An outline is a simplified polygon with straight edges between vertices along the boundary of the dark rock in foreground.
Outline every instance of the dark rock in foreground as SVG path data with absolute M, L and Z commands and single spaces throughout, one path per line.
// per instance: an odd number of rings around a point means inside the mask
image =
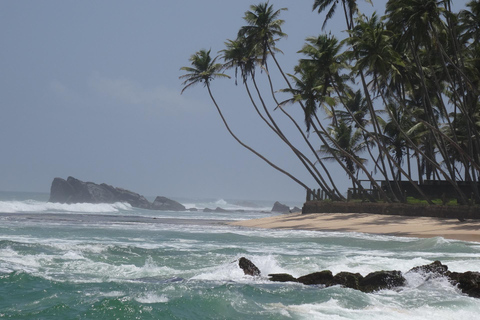
M 448 275 L 448 266 L 444 265 L 439 261 L 434 261 L 434 262 L 428 265 L 418 266 L 413 268 L 406 273 L 408 273 L 412 272 L 430 274 L 443 276 Z
M 326 271 L 322 271 L 313 273 L 297 278 L 297 282 L 299 282 L 306 285 L 322 285 L 329 286 L 333 285 L 333 275 L 331 271 L 329 270 L 324 270 Z
M 364 292 L 373 292 L 381 290 L 386 289 L 402 286 L 405 284 L 406 280 L 402 275 L 400 271 L 378 271 L 369 274 L 359 281 L 359 289 Z
M 124 189 L 111 186 L 104 183 L 98 184 L 91 182 L 85 182 L 69 176 L 66 180 L 57 177 L 52 182 L 49 202 L 64 203 L 70 204 L 73 203 L 107 203 L 124 202 L 128 203 L 133 207 L 145 209 L 175 211 L 186 210 L 184 206 L 177 202 L 163 197 L 157 197 L 152 205 L 145 197 L 137 193 Z
M 344 272 L 340 272 L 333 277 L 333 283 L 346 287 L 353 289 L 360 290 L 361 290 L 360 283 L 363 279 L 363 277 L 361 274 L 357 273 Z
M 187 208 L 178 202 L 161 196 L 157 196 L 151 206 L 151 209 L 155 210 L 174 211 L 185 211 L 186 209 Z
M 458 286 L 459 289 L 464 293 L 472 297 L 480 298 L 480 272 L 473 272 L 467 271 L 469 272 L 460 273 L 452 272 L 448 274 L 448 276 L 453 284 Z
M 269 280 L 275 282 L 297 282 L 297 279 L 291 275 L 290 274 L 282 273 L 280 274 L 269 274 L 268 276 L 270 277 Z
M 278 202 L 275 202 L 271 211 L 273 212 L 280 213 L 290 213 L 290 208 L 287 206 L 277 201 Z
M 371 273 L 364 277 L 358 273 L 340 272 L 334 276 L 330 270 L 326 270 L 313 273 L 297 278 L 295 278 L 288 274 L 269 274 L 270 280 L 277 282 L 297 282 L 306 285 L 321 285 L 328 287 L 338 285 L 362 291 L 363 292 L 372 292 L 404 285 L 406 280 L 402 275 L 400 271 L 379 271 Z
M 328 287 L 338 285 L 362 291 L 368 293 L 386 289 L 391 289 L 405 285 L 406 280 L 400 271 L 381 271 L 373 272 L 364 277 L 360 273 L 341 272 L 333 276 L 332 272 L 328 270 L 324 270 L 296 278 L 289 274 L 284 273 L 278 274 L 269 274 L 269 280 L 275 282 L 296 282 L 308 285 L 321 285 Z M 447 277 L 452 284 L 457 286 L 463 293 L 471 297 L 480 298 L 480 272 L 469 272 L 460 273 L 448 271 L 448 266 L 444 265 L 439 261 L 435 261 L 432 264 L 415 267 L 408 271 L 407 273 L 413 272 L 427 274 L 429 275 L 428 279 L 432 276 L 440 276 Z M 254 267 L 258 270 L 252 262 L 244 258 L 240 258 L 247 260 L 249 269 Z M 248 274 L 241 264 L 241 268 Z
M 245 258 L 246 257 L 241 257 L 239 260 L 239 267 L 243 270 L 245 275 L 256 276 L 260 276 L 260 271 L 250 260 Z

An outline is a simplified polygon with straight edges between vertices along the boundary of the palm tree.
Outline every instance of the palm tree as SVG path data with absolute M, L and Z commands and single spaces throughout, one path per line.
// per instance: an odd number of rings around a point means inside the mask
M 229 76 L 221 72 L 224 67 L 222 64 L 216 62 L 219 56 L 212 58 L 210 55 L 211 50 L 202 49 L 191 56 L 189 60 L 191 62 L 191 66 L 187 67 L 182 67 L 180 70 L 188 72 L 184 75 L 180 76 L 180 79 L 186 79 L 182 84 L 186 86 L 182 89 L 182 93 L 188 88 L 194 85 L 201 83 L 207 88 L 209 95 L 215 106 L 227 130 L 234 139 L 241 145 L 253 153 L 267 163 L 272 167 L 287 176 L 301 186 L 306 190 L 310 189 L 305 184 L 291 174 L 277 166 L 262 155 L 241 141 L 233 132 L 230 128 L 226 120 L 211 91 L 210 82 L 217 77 L 224 78 L 230 78 Z
M 338 152 L 333 152 L 327 160 L 336 160 L 339 165 L 345 170 L 355 184 L 362 190 L 363 188 L 358 180 L 344 162 L 345 157 L 350 158 L 349 161 L 362 170 L 375 187 L 380 191 L 384 199 L 387 199 L 387 195 L 381 189 L 370 174 L 361 161 L 351 154 L 348 150 L 344 150 L 342 146 L 338 144 L 337 139 L 330 135 L 336 131 L 326 129 L 319 120 L 316 111 L 319 103 L 318 96 L 319 83 L 316 70 L 313 68 L 304 68 L 305 64 L 300 63 L 296 68 L 297 75 L 289 75 L 294 81 L 295 89 L 283 89 L 282 92 L 288 92 L 292 94 L 292 98 L 283 102 L 282 104 L 298 102 L 302 105 L 305 116 L 305 121 L 311 124 L 314 130 L 324 145 L 333 145 Z M 310 120 L 312 116 L 316 121 Z M 319 129 L 316 128 L 318 124 Z
M 202 83 L 206 86 L 210 94 L 210 82 L 214 79 L 218 77 L 223 78 L 230 78 L 229 76 L 221 72 L 223 68 L 222 64 L 215 62 L 219 57 L 212 58 L 210 54 L 211 50 L 202 49 L 191 56 L 189 60 L 191 63 L 191 67 L 182 67 L 180 70 L 188 72 L 178 78 L 186 80 L 182 84 L 186 86 L 181 90 L 182 95 L 184 91 L 194 85 Z
M 468 88 L 473 88 L 472 80 L 466 74 L 464 66 L 461 61 L 461 57 L 458 45 L 458 40 L 444 36 L 456 34 L 450 29 L 458 27 L 452 25 L 447 27 L 446 23 L 456 20 L 451 15 L 448 9 L 450 0 L 415 0 L 395 1 L 389 0 L 386 9 L 389 28 L 398 34 L 403 35 L 399 39 L 401 44 L 408 49 L 420 80 L 418 88 L 422 97 L 426 126 L 430 131 L 430 135 L 434 140 L 437 150 L 443 159 L 442 163 L 448 173 L 441 169 L 431 156 L 423 156 L 455 189 L 460 196 L 463 203 L 467 202 L 465 194 L 461 191 L 456 182 L 457 172 L 448 151 L 450 145 L 463 153 L 462 147 L 458 144 L 458 137 L 453 136 L 453 140 L 448 137 L 440 124 L 435 118 L 434 110 L 437 106 L 443 116 L 447 116 L 447 126 L 452 134 L 457 133 L 448 117 L 448 113 L 443 102 L 445 88 L 459 88 L 461 92 L 466 92 Z M 465 115 L 467 129 L 471 138 L 468 152 L 462 157 L 466 160 L 480 144 L 480 140 L 473 120 L 468 114 L 468 104 L 465 99 L 465 95 L 456 90 L 452 90 L 453 96 L 450 100 L 461 113 Z M 448 50 L 453 50 L 449 55 Z M 433 150 L 429 150 L 432 155 Z
M 322 30 L 324 29 L 328 20 L 332 18 L 337 8 L 339 0 L 315 0 L 313 6 L 313 11 L 317 10 L 319 14 L 324 11 L 329 7 L 330 7 L 322 26 Z M 347 29 L 350 30 L 354 27 L 354 15 L 358 12 L 357 1 L 355 0 L 341 0 L 347 25 Z M 371 4 L 373 3 L 370 0 L 365 1 Z
M 235 40 L 228 40 L 225 43 L 226 49 L 219 51 L 222 55 L 223 60 L 225 61 L 224 66 L 225 69 L 235 69 L 235 77 L 237 80 L 238 70 L 240 69 L 242 80 L 244 84 L 249 76 L 254 77 L 256 65 L 261 62 L 260 53 L 257 46 L 253 44 L 248 42 L 243 38 L 238 38 Z
M 408 153 L 409 145 L 408 141 L 404 135 L 404 133 L 412 127 L 413 123 L 410 118 L 403 112 L 401 107 L 397 106 L 393 103 L 389 103 L 386 107 L 390 111 L 388 112 L 389 118 L 387 121 L 380 119 L 380 123 L 383 130 L 383 139 L 385 140 L 389 150 L 392 154 L 398 168 L 402 166 L 405 155 Z M 401 181 L 401 171 L 397 169 L 397 175 L 396 180 Z M 410 164 L 408 163 L 409 176 L 411 176 Z
M 267 108 L 255 81 L 255 66 L 260 63 L 261 59 L 260 57 L 259 46 L 245 40 L 245 38 L 238 38 L 235 40 L 228 40 L 225 44 L 227 48 L 221 51 L 223 58 L 225 62 L 224 67 L 227 69 L 235 69 L 235 75 L 237 76 L 239 68 L 241 73 L 244 86 L 251 101 L 258 115 L 264 122 L 294 153 L 302 163 L 313 178 L 326 193 L 333 198 L 337 197 L 327 185 L 324 179 L 315 167 L 315 165 L 286 138 L 271 116 Z M 264 110 L 270 120 L 266 119 L 258 107 L 252 95 L 247 81 L 249 77 L 252 79 Z
M 238 33 L 238 37 L 243 37 L 253 44 L 261 46 L 262 58 L 261 64 L 264 65 L 268 54 L 276 50 L 275 46 L 275 42 L 284 37 L 286 37 L 281 28 L 284 23 L 284 20 L 278 19 L 282 11 L 288 10 L 285 7 L 277 10 L 273 10 L 273 5 L 269 5 L 268 1 L 257 5 L 250 5 L 250 11 L 245 12 L 244 20 L 247 22 L 247 26 L 242 26 Z
M 472 44 L 478 44 L 480 41 L 480 1 L 471 1 L 465 5 L 470 9 L 468 10 L 462 10 L 459 14 L 459 19 L 461 23 L 461 27 L 462 34 L 464 39 L 468 41 Z
M 348 92 L 342 99 L 344 102 L 344 106 L 346 110 L 335 110 L 336 118 L 350 125 L 354 125 L 356 128 L 365 127 L 368 125 L 369 121 L 366 117 L 369 111 L 367 103 L 365 99 L 362 94 L 360 89 L 355 92 Z
M 349 57 L 356 60 L 353 69 L 356 72 L 363 70 L 365 75 L 372 78 L 371 86 L 376 92 L 385 91 L 392 78 L 400 74 L 404 65 L 400 55 L 393 47 L 392 40 L 394 36 L 392 32 L 386 29 L 384 24 L 379 18 L 375 12 L 370 18 L 364 19 L 362 18 L 357 20 L 357 24 L 349 33 L 350 37 L 344 41 L 352 46 L 349 52 Z
M 334 127 L 336 124 L 336 115 L 334 111 L 334 107 L 337 102 L 332 97 L 332 92 L 338 96 L 347 89 L 346 82 L 350 78 L 341 72 L 347 68 L 345 55 L 341 51 L 342 45 L 334 36 L 324 34 L 317 37 L 310 37 L 306 39 L 306 43 L 298 53 L 304 54 L 307 58 L 301 59 L 299 64 L 295 69 L 296 72 L 311 72 L 317 79 L 315 89 L 317 92 L 316 100 L 325 108 L 329 108 Z M 306 113 L 310 118 L 314 115 L 308 112 Z M 307 124 L 307 130 L 311 127 Z M 306 106 L 308 111 L 312 111 Z
M 337 126 L 329 128 L 329 137 L 331 137 L 331 143 L 325 144 L 321 146 L 318 152 L 324 155 L 323 159 L 328 160 L 335 160 L 335 156 L 341 159 L 346 165 L 348 177 L 352 179 L 353 188 L 356 189 L 356 184 L 360 185 L 358 181 L 358 176 L 354 175 L 360 170 L 361 166 L 367 161 L 359 155 L 367 148 L 363 135 L 360 130 L 354 130 L 352 126 L 348 125 L 344 122 L 339 122 Z
M 282 76 L 290 88 L 292 87 L 276 58 L 274 53 L 281 52 L 276 46 L 276 42 L 282 38 L 286 37 L 286 34 L 282 31 L 282 27 L 284 20 L 279 19 L 281 12 L 287 10 L 285 7 L 274 11 L 273 5 L 270 5 L 268 1 L 257 5 L 250 6 L 250 11 L 245 12 L 244 19 L 248 24 L 240 28 L 237 38 L 243 38 L 248 42 L 250 46 L 258 46 L 262 53 L 261 66 L 265 69 L 268 78 L 272 96 L 277 106 L 280 107 L 282 113 L 290 119 L 300 131 L 300 128 L 295 121 L 281 106 L 276 97 L 267 63 L 267 57 L 271 56 Z M 264 105 L 264 109 L 272 124 L 281 135 L 283 135 L 275 121 Z M 310 145 L 306 137 L 302 134 L 304 140 Z M 341 198 L 343 197 L 339 194 L 337 197 Z
M 295 69 L 296 71 L 296 75 L 289 75 L 293 81 L 294 87 L 293 89 L 286 88 L 279 91 L 292 94 L 292 98 L 282 102 L 282 106 L 287 102 L 291 103 L 303 101 L 305 118 L 304 120 L 308 133 L 313 123 L 314 115 L 316 114 L 318 105 L 317 103 L 319 94 L 317 89 L 320 87 L 318 79 L 318 75 L 315 70 L 308 68 L 303 68 L 298 65 Z

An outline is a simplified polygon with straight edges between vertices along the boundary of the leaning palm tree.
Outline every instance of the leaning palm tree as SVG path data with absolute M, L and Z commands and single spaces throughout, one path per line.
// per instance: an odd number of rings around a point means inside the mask
M 268 54 L 276 51 L 275 42 L 284 37 L 286 37 L 281 28 L 284 23 L 284 20 L 279 19 L 281 12 L 287 10 L 285 7 L 277 10 L 273 10 L 273 6 L 266 2 L 258 5 L 254 5 L 250 6 L 250 11 L 245 12 L 244 20 L 248 23 L 246 26 L 241 27 L 238 33 L 238 37 L 244 37 L 250 42 L 260 46 L 262 53 L 262 65 L 265 64 Z
M 238 33 L 238 37 L 245 37 L 246 40 L 260 46 L 262 53 L 262 59 L 261 64 L 265 69 L 271 83 L 269 68 L 268 70 L 267 57 L 271 56 L 283 78 L 288 85 L 290 89 L 293 89 L 285 73 L 281 67 L 275 55 L 278 52 L 283 52 L 276 47 L 276 42 L 287 36 L 282 30 L 282 26 L 285 20 L 279 19 L 281 12 L 287 10 L 287 8 L 283 8 L 276 10 L 273 9 L 273 5 L 269 5 L 269 1 L 256 5 L 250 6 L 250 11 L 246 11 L 243 19 L 248 24 L 242 27 L 241 27 Z M 273 86 L 271 90 L 273 96 L 274 94 Z M 277 102 L 274 95 L 273 99 Z
M 180 70 L 188 72 L 180 77 L 180 79 L 185 79 L 183 83 L 184 87 L 181 92 L 183 93 L 186 89 L 198 84 L 203 83 L 207 89 L 210 97 L 214 104 L 227 130 L 234 139 L 241 145 L 253 153 L 275 169 L 284 174 L 308 191 L 308 186 L 288 172 L 277 166 L 255 150 L 240 140 L 233 132 L 230 128 L 225 118 L 212 93 L 210 85 L 211 81 L 216 78 L 230 78 L 227 74 L 222 73 L 223 65 L 217 62 L 218 57 L 212 58 L 210 54 L 211 50 L 202 49 L 194 54 L 190 57 L 191 66 L 181 68 Z
M 255 67 L 261 63 L 261 52 L 258 45 L 248 41 L 243 37 L 240 37 L 235 40 L 229 40 L 225 43 L 227 48 L 221 51 L 224 62 L 225 69 L 234 69 L 236 78 L 240 70 L 245 89 L 256 112 L 259 116 L 270 129 L 290 148 L 312 177 L 326 194 L 333 199 L 342 198 L 335 186 L 335 192 L 330 188 L 312 161 L 302 152 L 290 142 L 277 125 L 270 113 L 255 80 Z M 252 81 L 256 91 L 264 112 L 261 111 L 251 92 L 248 79 Z M 306 138 L 305 141 L 314 153 L 314 149 Z M 334 185 L 333 180 L 330 181 Z
M 337 126 L 329 128 L 329 134 L 332 143 L 322 145 L 318 152 L 326 156 L 322 159 L 329 160 L 335 160 L 334 156 L 339 157 L 345 164 L 349 178 L 352 180 L 353 188 L 355 191 L 357 183 L 359 187 L 361 187 L 356 176 L 361 169 L 361 165 L 365 164 L 366 160 L 359 155 L 367 148 L 365 140 L 360 130 L 356 130 L 350 125 L 348 125 L 344 122 L 339 122 Z
M 222 64 L 215 62 L 219 57 L 212 58 L 210 54 L 211 50 L 202 49 L 190 57 L 191 67 L 182 67 L 180 70 L 188 72 L 184 75 L 180 76 L 180 79 L 186 79 L 182 84 L 186 86 L 181 91 L 182 95 L 184 91 L 194 85 L 202 83 L 206 86 L 211 96 L 210 83 L 213 79 L 218 77 L 223 78 L 229 78 L 231 77 L 221 72 L 223 68 Z
M 349 79 L 348 75 L 342 74 L 347 67 L 346 59 L 345 55 L 341 52 L 342 45 L 335 36 L 323 34 L 316 37 L 307 37 L 306 43 L 298 53 L 303 53 L 306 57 L 300 60 L 300 64 L 295 69 L 296 72 L 301 69 L 308 70 L 316 74 L 317 82 L 316 90 L 318 94 L 316 99 L 326 108 L 328 108 L 333 122 L 334 127 L 336 124 L 336 115 L 334 110 L 337 101 L 331 97 L 336 94 L 339 98 L 349 87 L 345 84 Z M 307 125 L 307 130 L 310 128 Z
M 220 51 L 221 54 L 224 61 L 224 69 L 235 69 L 235 73 L 236 85 L 239 70 L 243 83 L 246 83 L 248 77 L 254 77 L 256 65 L 261 62 L 260 53 L 257 46 L 247 42 L 244 38 L 238 38 L 235 40 L 227 40 L 225 43 L 226 49 Z

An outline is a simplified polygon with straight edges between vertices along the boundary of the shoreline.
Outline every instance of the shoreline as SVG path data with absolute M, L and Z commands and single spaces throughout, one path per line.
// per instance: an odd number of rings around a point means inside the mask
M 469 220 L 462 222 L 457 219 L 440 218 L 430 217 L 418 217 L 395 215 L 384 215 L 364 213 L 310 213 L 306 214 L 298 213 L 294 213 L 257 219 L 239 221 L 228 223 L 228 225 L 252 228 L 318 231 L 357 232 L 364 233 L 405 237 L 425 238 L 440 237 L 447 239 L 474 242 L 480 242 L 480 220 Z

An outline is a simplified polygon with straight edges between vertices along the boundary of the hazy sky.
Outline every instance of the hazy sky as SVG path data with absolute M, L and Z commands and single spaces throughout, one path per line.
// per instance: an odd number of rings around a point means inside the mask
M 215 0 L 109 1 L 13 1 L 2 0 L 0 4 L 0 139 L 2 152 L 0 158 L 0 191 L 48 191 L 53 178 L 70 176 L 99 183 L 104 182 L 151 196 L 196 197 L 303 201 L 305 194 L 301 187 L 277 172 L 236 143 L 227 133 L 203 86 L 194 87 L 181 95 L 180 67 L 188 65 L 189 56 L 201 48 L 211 49 L 214 54 L 224 48 L 225 39 L 234 39 L 239 28 L 244 24 L 242 18 L 249 5 L 260 2 Z M 283 167 L 315 186 L 286 148 L 267 132 L 254 113 L 241 86 L 235 86 L 234 80 L 216 80 L 211 87 L 232 128 L 240 137 Z M 285 53 L 279 59 L 287 72 L 291 72 L 299 57 L 295 52 L 300 49 L 306 37 L 320 34 L 324 16 L 311 11 L 313 1 L 271 0 L 275 8 L 289 7 L 281 16 L 286 22 L 282 30 L 290 36 L 277 45 Z M 338 13 L 326 28 L 340 36 L 345 28 L 343 16 Z M 344 172 L 333 173 L 343 189 L 350 185 Z M 382 11 L 386 1 L 375 1 L 377 11 Z M 454 1 L 457 7 L 466 1 Z M 278 89 L 286 86 L 280 82 Z M 275 113 L 281 122 L 281 114 Z

